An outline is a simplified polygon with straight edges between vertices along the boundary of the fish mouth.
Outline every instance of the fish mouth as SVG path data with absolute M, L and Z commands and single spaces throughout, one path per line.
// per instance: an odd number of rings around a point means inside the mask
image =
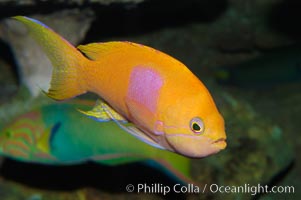
M 220 149 L 222 149 L 226 148 L 227 144 L 226 142 L 226 138 L 220 138 L 212 142 L 212 144 Z

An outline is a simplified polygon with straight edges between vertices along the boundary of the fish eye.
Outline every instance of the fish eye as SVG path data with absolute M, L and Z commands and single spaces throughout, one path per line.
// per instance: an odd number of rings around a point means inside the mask
M 193 132 L 197 134 L 200 134 L 204 132 L 204 124 L 202 120 L 200 118 L 197 117 L 193 118 L 190 122 L 190 127 Z

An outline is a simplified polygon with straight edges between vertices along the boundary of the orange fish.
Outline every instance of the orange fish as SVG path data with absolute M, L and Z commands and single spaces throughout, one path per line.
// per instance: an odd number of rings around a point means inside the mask
M 41 22 L 27 17 L 18 16 L 14 18 L 25 24 L 33 37 L 41 46 L 53 64 L 53 71 L 51 85 L 47 93 L 49 97 L 58 100 L 65 100 L 87 92 L 96 93 L 101 98 L 91 112 L 80 111 L 83 113 L 100 121 L 113 120 L 122 128 L 139 139 L 155 147 L 175 152 L 190 157 L 204 157 L 218 152 L 226 147 L 226 137 L 223 117 L 219 112 L 209 92 L 203 84 L 183 63 L 168 55 L 152 48 L 136 43 L 119 41 L 81 45 L 76 48 Z M 130 127 L 122 123 L 127 120 L 133 123 Z

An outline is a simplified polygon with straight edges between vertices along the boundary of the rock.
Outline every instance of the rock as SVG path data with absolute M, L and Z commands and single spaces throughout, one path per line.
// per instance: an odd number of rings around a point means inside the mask
M 0 192 L 1 200 L 11 200 L 15 199 L 30 200 L 65 200 L 69 199 L 76 200 L 80 200 L 84 199 L 85 195 L 84 190 L 80 190 L 73 192 L 67 193 L 63 191 L 59 192 L 55 191 L 48 190 L 50 191 L 42 191 L 33 189 L 29 187 L 25 187 L 22 185 L 11 181 L 7 181 L 3 182 L 0 178 Z
M 15 75 L 16 74 L 13 74 L 12 66 L 11 66 L 5 61 L 1 59 L 0 60 L 0 72 L 1 70 L 0 77 L 0 84 L 1 88 L 0 93 L 0 104 L 3 102 L 8 101 L 13 95 L 16 92 L 17 88 L 17 79 Z
M 60 5 L 74 5 L 93 4 L 97 4 L 108 5 L 114 3 L 139 3 L 145 0 L 70 0 L 66 1 L 62 0 L 57 0 L 59 1 L 55 1 L 55 4 Z M 26 6 L 32 6 L 40 4 L 41 2 L 34 0 L 23 0 L 19 1 L 11 0 L 2 0 L 0 3 L 0 5 L 5 6 L 5 5 Z M 45 4 L 49 4 L 53 5 L 53 1 L 49 0 L 44 0 L 43 2 L 44 6 Z

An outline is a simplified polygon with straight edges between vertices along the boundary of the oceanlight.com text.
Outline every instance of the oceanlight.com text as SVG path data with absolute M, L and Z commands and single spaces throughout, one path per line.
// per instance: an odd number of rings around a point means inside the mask
M 186 193 L 190 194 L 207 193 L 219 193 L 223 194 L 238 193 L 246 193 L 252 195 L 263 193 L 295 193 L 295 186 L 271 186 L 258 184 L 256 185 L 245 184 L 240 186 L 227 186 L 215 184 L 206 184 L 201 187 L 194 184 L 190 184 L 186 185 L 176 184 L 172 186 L 165 185 L 158 183 L 149 184 L 145 183 L 134 185 L 129 183 L 125 188 L 127 192 L 147 193 L 152 194 L 161 194 L 165 195 L 169 193 Z
M 247 193 L 253 195 L 259 194 L 262 193 L 293 193 L 296 191 L 295 190 L 294 186 L 271 186 L 258 184 L 256 185 L 245 184 L 240 186 L 224 186 L 216 184 L 211 184 L 209 187 L 209 191 L 212 193 Z

